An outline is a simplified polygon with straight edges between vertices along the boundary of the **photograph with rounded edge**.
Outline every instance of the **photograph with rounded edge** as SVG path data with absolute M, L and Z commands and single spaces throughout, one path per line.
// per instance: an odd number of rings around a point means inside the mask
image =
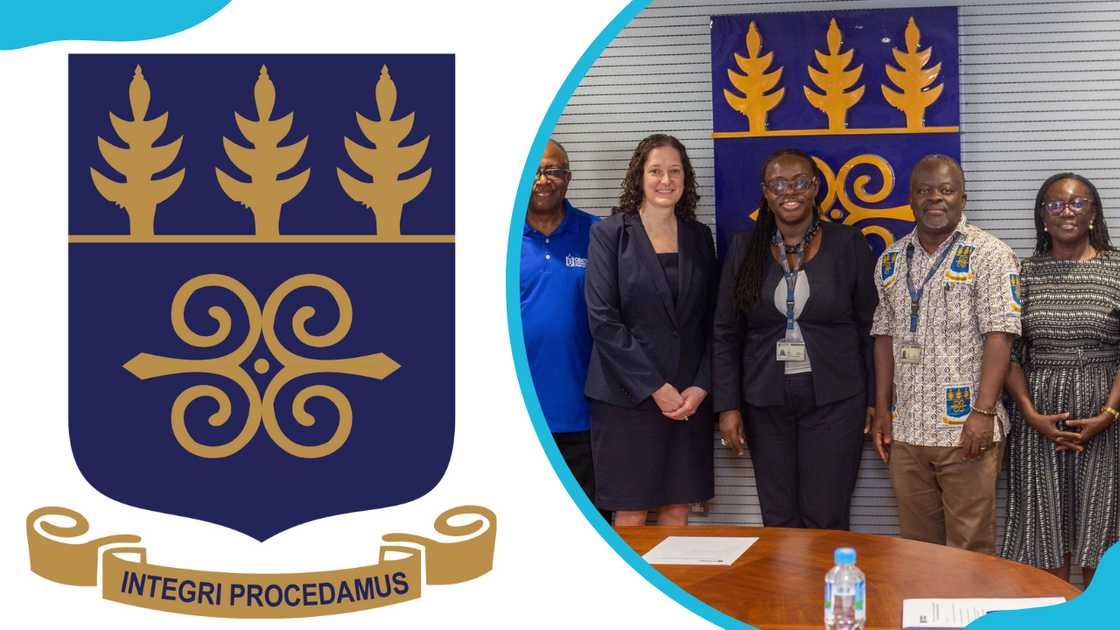
M 1106 224 L 1119 220 L 1118 151 L 1100 132 L 1119 132 L 1120 84 L 1105 69 L 1120 11 L 1070 2 L 1010 6 L 996 1 L 933 6 L 920 2 L 863 0 L 839 3 L 633 2 L 606 27 L 562 85 L 531 146 L 513 211 L 507 265 L 507 305 L 514 358 L 529 414 L 546 453 L 577 506 L 617 552 L 654 585 L 702 617 L 721 625 L 863 627 L 1040 627 L 1069 622 L 1098 627 L 1105 611 L 1102 593 L 1120 584 L 1120 332 L 1120 258 Z M 1081 87 L 1080 81 L 1106 81 L 1109 88 Z

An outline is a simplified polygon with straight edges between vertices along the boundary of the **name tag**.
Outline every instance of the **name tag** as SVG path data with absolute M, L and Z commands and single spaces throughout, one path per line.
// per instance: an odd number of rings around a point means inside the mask
M 920 363 L 921 360 L 922 350 L 920 346 L 913 342 L 904 342 L 900 349 L 899 360 L 901 363 L 914 364 Z
M 776 357 L 777 361 L 782 362 L 790 361 L 795 362 L 801 362 L 806 360 L 806 350 L 804 342 L 798 341 L 787 341 L 783 340 L 777 342 L 776 351 Z

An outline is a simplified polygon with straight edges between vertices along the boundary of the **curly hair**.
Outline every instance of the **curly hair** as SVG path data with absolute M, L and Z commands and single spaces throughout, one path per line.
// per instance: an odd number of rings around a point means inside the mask
M 770 250 L 771 239 L 777 229 L 776 220 L 764 192 L 759 203 L 758 218 L 752 231 L 746 254 L 736 277 L 735 302 L 741 311 L 748 311 L 758 302 L 766 261 L 771 257 Z M 782 157 L 793 156 L 802 160 L 809 165 L 818 184 L 817 196 L 813 201 L 813 223 L 820 221 L 820 199 L 824 189 L 824 179 L 812 157 L 799 149 L 786 148 L 773 153 L 763 162 L 760 182 L 764 179 L 767 167 L 773 162 Z
M 665 134 L 653 134 L 643 139 L 637 146 L 631 158 L 622 183 L 622 191 L 619 197 L 618 205 L 612 208 L 612 214 L 623 213 L 638 213 L 644 200 L 643 185 L 645 164 L 650 153 L 656 148 L 670 146 L 677 150 L 680 156 L 684 172 L 684 192 L 674 208 L 675 215 L 682 220 L 696 221 L 695 210 L 700 197 L 697 191 L 696 175 L 683 144 L 673 136 Z
M 1049 253 L 1052 247 L 1052 240 L 1050 235 L 1044 228 L 1044 211 L 1042 207 L 1048 189 L 1055 183 L 1064 179 L 1072 179 L 1082 183 L 1090 190 L 1094 211 L 1094 215 L 1090 222 L 1094 227 L 1089 233 L 1089 243 L 1098 252 L 1115 250 L 1111 244 L 1105 219 L 1104 211 L 1099 193 L 1094 184 L 1083 176 L 1070 172 L 1062 172 L 1049 177 L 1041 186 L 1036 197 L 1034 214 L 1036 233 L 1035 255 L 1043 255 Z

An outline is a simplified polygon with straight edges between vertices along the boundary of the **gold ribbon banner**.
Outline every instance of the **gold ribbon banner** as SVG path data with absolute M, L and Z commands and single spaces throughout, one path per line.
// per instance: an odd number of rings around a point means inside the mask
M 481 506 L 460 506 L 443 512 L 433 524 L 438 533 L 458 539 L 447 543 L 405 533 L 384 534 L 377 564 L 329 571 L 294 573 L 230 573 L 167 567 L 148 563 L 146 548 L 126 545 L 141 542 L 136 535 L 112 535 L 77 544 L 66 541 L 86 534 L 89 522 L 78 512 L 62 507 L 44 507 L 29 513 L 26 522 L 31 571 L 49 580 L 70 585 L 97 586 L 100 551 L 102 598 L 154 610 L 215 617 L 242 618 L 274 618 L 307 617 L 365 610 L 420 598 L 422 582 L 435 585 L 454 584 L 473 579 L 491 571 L 496 533 L 495 513 Z M 464 525 L 453 525 L 448 521 L 457 516 L 472 516 L 474 520 Z M 73 525 L 61 526 L 47 520 L 60 517 L 73 521 Z M 386 559 L 390 553 L 399 557 Z

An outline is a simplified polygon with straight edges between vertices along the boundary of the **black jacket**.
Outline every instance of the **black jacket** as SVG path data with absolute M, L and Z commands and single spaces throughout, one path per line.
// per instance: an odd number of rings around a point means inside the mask
M 878 298 L 873 277 L 875 261 L 866 240 L 857 228 L 834 223 L 822 223 L 822 239 L 819 251 L 804 267 L 810 285 L 810 296 L 798 321 L 811 363 L 816 405 L 823 405 L 865 392 L 869 406 L 874 401 L 873 342 L 870 331 Z M 785 336 L 785 314 L 775 308 L 773 296 L 778 283 L 784 281 L 781 266 L 768 255 L 758 300 L 746 314 L 734 303 L 737 274 L 746 255 L 751 234 L 744 232 L 735 235 L 724 263 L 716 306 L 713 347 L 714 408 L 716 412 L 740 408 L 744 402 L 754 406 L 784 405 L 784 364 L 776 360 L 776 343 Z
M 679 296 L 675 306 L 664 272 L 638 215 L 618 213 L 592 226 L 585 283 L 589 323 L 593 341 L 585 392 L 590 398 L 620 406 L 636 407 L 667 382 L 681 390 L 694 385 L 711 391 L 711 325 L 718 271 L 710 228 L 696 221 L 678 220 L 679 277 Z

